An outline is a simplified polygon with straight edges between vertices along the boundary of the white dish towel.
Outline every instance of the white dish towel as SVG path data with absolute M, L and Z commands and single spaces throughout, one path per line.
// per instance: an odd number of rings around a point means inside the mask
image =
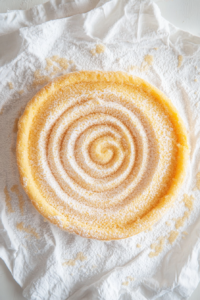
M 200 190 L 199 178 L 200 164 L 200 108 L 199 104 L 200 94 L 200 38 L 193 36 L 174 27 L 162 17 L 157 6 L 149 0 L 112 0 L 108 1 L 88 0 L 53 0 L 26 11 L 10 11 L 0 16 L 0 167 L 0 256 L 4 261 L 15 279 L 23 287 L 23 296 L 30 300 L 56 300 L 60 299 L 81 300 L 100 300 L 187 299 L 195 289 L 200 279 L 199 263 L 200 255 Z M 172 101 L 178 110 L 187 127 L 191 149 L 190 160 L 186 181 L 175 204 L 170 210 L 151 230 L 124 240 L 106 242 L 87 239 L 65 232 L 47 222 L 43 218 L 34 208 L 20 185 L 15 154 L 16 132 L 17 119 L 30 99 L 42 86 L 37 82 L 44 83 L 58 75 L 76 70 L 98 70 L 125 71 L 143 78 L 162 90 Z M 69 66 L 65 65 L 61 71 L 50 65 L 48 58 L 56 55 L 67 59 Z M 188 217 L 183 218 L 186 211 L 190 213 Z

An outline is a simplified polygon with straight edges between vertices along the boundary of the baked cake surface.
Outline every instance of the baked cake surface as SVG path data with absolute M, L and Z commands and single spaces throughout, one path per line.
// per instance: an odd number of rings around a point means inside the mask
M 109 240 L 126 238 L 147 229 L 160 219 L 171 206 L 176 198 L 185 176 L 189 154 L 189 149 L 186 130 L 178 112 L 169 99 L 157 89 L 142 79 L 120 72 L 84 71 L 65 75 L 56 79 L 40 90 L 28 104 L 18 124 L 17 151 L 17 160 L 22 186 L 38 211 L 51 222 L 68 231 L 85 237 L 103 240 Z

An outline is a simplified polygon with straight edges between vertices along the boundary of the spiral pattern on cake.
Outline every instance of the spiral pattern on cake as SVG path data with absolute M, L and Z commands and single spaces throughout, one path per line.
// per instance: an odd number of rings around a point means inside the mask
M 143 231 L 159 220 L 175 200 L 185 176 L 189 151 L 186 131 L 182 121 L 172 103 L 158 90 L 143 80 L 121 72 L 93 72 L 88 71 L 69 74 L 58 78 L 43 88 L 28 104 L 18 124 L 17 153 L 17 159 L 22 185 L 34 205 L 41 214 L 53 223 L 68 231 L 82 236 L 104 240 L 108 240 L 125 238 Z

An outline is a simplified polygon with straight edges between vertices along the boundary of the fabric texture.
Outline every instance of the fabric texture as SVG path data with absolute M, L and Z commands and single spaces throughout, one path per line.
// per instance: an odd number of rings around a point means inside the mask
M 23 289 L 23 296 L 30 300 L 48 299 L 93 300 L 131 300 L 158 299 L 167 300 L 187 299 L 198 285 L 200 274 L 199 266 L 200 252 L 200 194 L 198 181 L 200 168 L 200 120 L 198 116 L 200 112 L 199 100 L 200 96 L 200 39 L 173 26 L 162 17 L 157 6 L 149 0 L 112 0 L 108 1 L 64 0 L 53 0 L 26 11 L 11 11 L 0 15 L 0 142 L 0 254 L 15 279 Z M 191 150 L 187 176 L 177 201 L 167 214 L 150 230 L 124 240 L 106 242 L 82 238 L 63 231 L 48 222 L 36 211 L 20 185 L 15 152 L 17 132 L 17 120 L 28 102 L 45 83 L 58 76 L 75 70 L 97 70 L 124 71 L 143 78 L 164 92 L 171 100 L 179 112 L 187 128 Z M 48 64 L 48 60 L 56 55 L 67 59 L 68 66 L 62 69 Z M 103 45 L 102 51 L 95 50 L 98 45 Z M 191 213 L 186 216 L 187 211 Z

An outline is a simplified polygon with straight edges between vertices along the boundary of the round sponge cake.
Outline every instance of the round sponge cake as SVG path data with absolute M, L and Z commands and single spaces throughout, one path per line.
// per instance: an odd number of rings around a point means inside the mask
M 186 171 L 189 154 L 189 149 L 186 130 L 178 112 L 167 97 L 157 89 L 142 79 L 120 72 L 83 71 L 69 74 L 58 78 L 40 90 L 28 104 L 18 124 L 17 150 L 17 160 L 22 185 L 33 204 L 42 215 L 51 222 L 68 231 L 85 237 L 103 240 L 109 240 L 126 238 L 147 229 L 160 219 L 173 203 L 183 182 Z

